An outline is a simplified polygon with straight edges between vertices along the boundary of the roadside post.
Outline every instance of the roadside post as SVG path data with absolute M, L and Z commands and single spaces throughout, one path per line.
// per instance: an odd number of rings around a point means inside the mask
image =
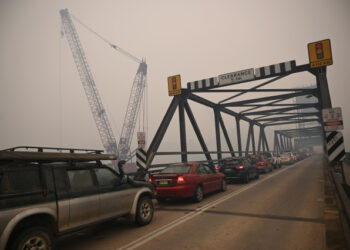
M 337 108 L 322 109 L 322 114 L 323 124 L 324 130 L 326 134 L 326 145 L 328 158 L 328 162 L 331 164 L 339 165 L 342 176 L 343 183 L 347 185 L 344 172 L 343 163 L 345 156 L 345 149 L 343 135 L 339 130 L 344 130 L 341 108 L 339 107 L 335 107 Z
M 327 77 L 326 75 L 328 66 L 333 64 L 330 39 L 326 39 L 320 41 L 309 43 L 308 48 L 309 62 L 311 70 L 310 71 L 316 76 L 317 86 L 319 90 L 319 97 L 320 107 L 322 110 L 322 115 L 324 135 L 324 151 L 327 156 L 329 164 L 338 164 L 341 166 L 342 178 L 345 185 L 346 183 L 342 162 L 345 157 L 344 141 L 342 133 L 337 130 L 343 130 L 343 124 L 341 108 L 332 108 L 331 98 L 329 91 Z

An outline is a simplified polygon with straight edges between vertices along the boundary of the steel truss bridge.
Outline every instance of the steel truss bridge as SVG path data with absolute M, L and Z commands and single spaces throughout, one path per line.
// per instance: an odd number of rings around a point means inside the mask
M 244 89 L 237 89 L 238 83 L 221 85 L 216 77 L 201 80 L 187 83 L 187 88 L 181 88 L 181 94 L 174 96 L 147 151 L 146 167 L 149 167 L 156 155 L 181 155 L 181 162 L 187 162 L 189 154 L 204 154 L 208 161 L 221 160 L 224 153 L 229 153 L 233 156 L 242 156 L 246 154 L 272 150 L 268 143 L 265 132 L 265 128 L 289 124 L 306 123 L 320 124 L 317 126 L 297 129 L 275 130 L 273 151 L 282 152 L 296 149 L 303 141 L 312 139 L 315 143 L 322 142 L 324 137 L 321 114 L 321 109 L 330 105 L 330 99 L 326 74 L 327 66 L 311 69 L 310 64 L 296 65 L 295 61 L 287 62 L 255 69 L 254 78 L 240 82 L 255 82 L 263 79 L 253 87 Z M 196 118 L 190 106 L 191 102 L 197 103 L 211 109 L 214 114 L 216 145 L 216 151 L 209 151 Z M 274 88 L 262 88 L 272 83 L 299 73 L 304 73 L 314 75 L 316 82 L 316 88 L 296 88 L 292 89 Z M 179 122 L 180 152 L 158 152 L 159 147 L 175 114 L 178 109 Z M 185 115 L 187 115 L 201 147 L 202 151 L 189 151 L 187 147 Z M 230 115 L 236 124 L 236 130 L 237 148 L 233 148 L 222 114 Z M 213 102 L 201 96 L 202 93 L 224 93 L 234 93 L 234 95 L 219 102 Z M 299 96 L 315 96 L 318 101 L 314 103 L 285 103 L 285 101 Z M 241 122 L 246 122 L 249 127 L 245 147 L 243 149 L 241 129 Z M 263 97 L 234 101 L 238 97 L 251 92 L 263 94 Z M 256 146 L 254 128 L 258 127 L 258 142 Z M 229 151 L 222 151 L 222 144 L 225 140 Z M 315 110 L 311 112 L 295 112 L 302 109 Z M 233 109 L 238 107 L 245 110 L 238 112 Z M 234 85 L 234 89 L 221 88 Z M 216 160 L 212 157 L 216 154 Z

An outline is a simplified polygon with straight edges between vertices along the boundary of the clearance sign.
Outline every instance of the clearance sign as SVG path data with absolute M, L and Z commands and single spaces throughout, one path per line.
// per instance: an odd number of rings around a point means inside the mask
M 320 41 L 311 43 L 308 44 L 308 50 L 310 66 L 311 68 L 324 67 L 322 66 L 332 65 L 333 63 L 331 49 L 330 39 Z
M 168 84 L 169 96 L 181 95 L 181 79 L 180 75 L 174 75 L 176 76 L 172 76 L 168 77 Z

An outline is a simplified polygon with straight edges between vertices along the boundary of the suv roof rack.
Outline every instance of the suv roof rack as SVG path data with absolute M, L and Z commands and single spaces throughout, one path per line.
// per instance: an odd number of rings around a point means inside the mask
M 32 151 L 36 150 L 38 152 L 44 152 L 44 150 L 49 151 L 57 151 L 62 152 L 67 151 L 70 153 L 75 153 L 76 151 L 80 151 L 88 153 L 93 153 L 97 154 L 105 152 L 103 150 L 89 149 L 70 148 L 54 147 L 50 147 L 32 146 L 16 146 L 18 147 L 14 147 L 2 150 L 3 151 L 15 151 L 19 149 L 31 150 Z
M 81 162 L 92 161 L 111 160 L 115 160 L 117 159 L 116 155 L 112 154 L 102 154 L 104 150 L 84 149 L 70 148 L 48 147 L 21 146 L 20 146 L 6 149 L 0 151 L 0 160 L 22 160 L 36 162 Z

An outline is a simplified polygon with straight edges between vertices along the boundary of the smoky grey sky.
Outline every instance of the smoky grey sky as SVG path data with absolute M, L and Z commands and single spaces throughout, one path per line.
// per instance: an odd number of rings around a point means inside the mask
M 0 149 L 20 145 L 37 145 L 94 148 L 103 148 L 66 39 L 60 35 L 61 28 L 59 10 L 65 8 L 108 40 L 140 58 L 146 58 L 148 66 L 148 142 L 152 139 L 171 101 L 167 88 L 167 76 L 181 74 L 183 89 L 188 82 L 248 68 L 255 68 L 296 59 L 297 65 L 308 63 L 307 43 L 330 38 L 334 64 L 328 68 L 328 81 L 333 107 L 342 106 L 345 127 L 344 131 L 346 150 L 350 151 L 350 126 L 348 65 L 350 57 L 350 0 L 297 0 L 293 1 L 279 0 L 254 1 L 250 0 L 182 0 L 173 1 L 161 0 L 96 1 L 88 0 L 50 1 L 38 0 L 0 0 L 0 140 Z M 131 88 L 138 64 L 112 49 L 81 26 L 75 23 L 80 38 L 115 135 L 118 141 Z M 211 149 L 215 150 L 213 114 L 211 110 L 193 104 L 193 109 L 200 127 Z M 310 73 L 303 73 L 275 83 L 270 87 L 300 87 L 316 83 Z M 176 114 L 160 149 L 179 150 L 178 124 Z M 224 116 L 233 141 L 236 140 L 234 121 Z M 199 149 L 193 132 L 189 127 L 188 136 L 189 146 Z M 209 97 L 219 101 L 227 96 L 222 94 Z M 249 84 L 242 84 L 241 88 L 253 86 Z M 253 98 L 252 94 L 241 97 Z M 273 134 L 270 128 L 267 134 Z

